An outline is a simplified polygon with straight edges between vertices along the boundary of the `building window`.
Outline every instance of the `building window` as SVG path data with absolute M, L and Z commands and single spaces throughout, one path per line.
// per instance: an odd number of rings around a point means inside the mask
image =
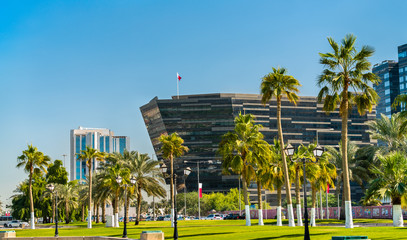
M 389 95 L 390 93 L 390 89 L 386 89 L 385 91 L 385 95 Z
M 400 58 L 403 58 L 407 56 L 407 52 L 405 51 L 398 54 L 399 59 Z
M 386 98 L 385 101 L 386 104 L 389 104 L 390 102 L 390 98 Z
M 386 107 L 386 112 L 390 112 L 391 111 L 391 107 Z
M 388 87 L 389 85 L 389 81 L 387 79 L 385 82 L 385 87 Z
M 400 83 L 402 83 L 404 79 L 403 76 L 400 76 L 399 79 Z
M 404 71 L 407 72 L 407 65 L 405 68 L 404 66 Z
M 384 75 L 384 79 L 389 79 L 389 73 L 385 73 Z
M 399 73 L 403 73 L 404 69 L 403 68 L 399 68 Z
M 400 89 L 403 90 L 404 88 L 404 83 L 402 84 L 400 84 Z

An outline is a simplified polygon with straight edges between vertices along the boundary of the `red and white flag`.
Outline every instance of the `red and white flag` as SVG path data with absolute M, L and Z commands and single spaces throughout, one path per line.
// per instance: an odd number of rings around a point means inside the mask
M 329 193 L 330 187 L 329 183 L 327 186 L 327 193 Z
M 177 71 L 177 78 L 179 82 L 181 79 L 181 77 L 178 73 Z
M 202 198 L 202 183 L 199 183 L 198 188 L 199 186 L 199 198 Z

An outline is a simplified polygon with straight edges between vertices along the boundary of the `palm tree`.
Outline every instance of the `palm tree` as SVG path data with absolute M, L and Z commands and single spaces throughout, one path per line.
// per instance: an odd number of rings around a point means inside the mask
M 317 85 L 322 87 L 318 95 L 318 102 L 324 101 L 323 110 L 329 113 L 335 110 L 339 104 L 339 109 L 342 119 L 342 127 L 341 134 L 343 163 L 342 169 L 344 169 L 344 193 L 345 201 L 346 223 L 346 228 L 353 228 L 353 224 L 351 207 L 350 180 L 348 168 L 347 150 L 348 132 L 348 113 L 355 104 L 360 115 L 363 115 L 367 111 L 371 112 L 373 107 L 377 102 L 379 97 L 370 84 L 376 84 L 380 81 L 378 76 L 370 72 L 371 64 L 367 59 L 372 56 L 374 52 L 373 48 L 364 45 L 359 52 L 355 49 L 356 36 L 349 34 L 342 40 L 342 44 L 340 47 L 332 38 L 328 38 L 328 41 L 333 50 L 333 53 L 320 53 L 320 63 L 326 67 L 318 79 Z
M 23 154 L 17 158 L 17 163 L 18 161 L 17 168 L 24 167 L 25 172 L 29 173 L 29 190 L 30 208 L 31 216 L 30 223 L 31 229 L 35 229 L 34 212 L 34 206 L 33 195 L 32 184 L 33 174 L 41 174 L 42 172 L 46 172 L 46 168 L 49 166 L 50 158 L 41 152 L 35 147 L 31 144 L 32 145 L 28 145 L 28 149 L 23 151 Z
M 407 94 L 400 94 L 395 98 L 393 103 L 392 106 L 395 109 L 397 109 L 398 106 L 401 106 L 401 117 L 406 118 L 407 116 L 407 108 L 406 110 L 407 102 Z M 406 121 L 403 125 L 403 127 L 406 127 L 406 123 L 407 125 Z
M 88 213 L 88 228 L 92 228 L 92 179 L 93 165 L 93 161 L 103 161 L 105 154 L 102 152 L 97 152 L 99 151 L 88 146 L 86 146 L 86 150 L 81 150 L 81 153 L 77 155 L 79 159 L 85 161 L 89 172 L 88 176 L 89 178 L 88 183 L 89 181 L 89 194 Z
M 140 220 L 141 210 L 142 194 L 142 190 L 146 192 L 148 196 L 165 197 L 166 193 L 164 188 L 160 185 L 165 183 L 161 175 L 160 170 L 158 167 L 160 163 L 159 161 L 151 159 L 147 154 L 141 154 L 138 152 L 132 151 L 130 155 L 134 156 L 130 158 L 131 161 L 127 163 L 127 167 L 129 168 L 132 175 L 136 179 L 135 187 L 136 185 L 137 205 L 137 216 L 135 224 L 138 225 Z
M 261 85 L 262 103 L 265 104 L 275 97 L 277 101 L 277 119 L 278 137 L 280 141 L 280 146 L 284 146 L 283 132 L 281 122 L 281 109 L 282 97 L 286 96 L 289 101 L 295 104 L 299 98 L 296 94 L 299 92 L 298 87 L 301 86 L 298 80 L 293 77 L 294 76 L 287 75 L 287 69 L 278 67 L 280 68 L 273 68 L 273 72 L 268 74 L 263 77 Z M 288 167 L 285 154 L 283 148 L 280 149 L 283 163 L 283 167 L 285 176 L 285 183 L 287 203 L 287 210 L 289 221 L 289 226 L 295 226 L 291 195 L 291 185 L 289 179 Z
M 113 205 L 114 223 L 114 227 L 119 227 L 118 219 L 119 205 L 119 200 L 121 189 L 121 185 L 116 181 L 117 177 L 122 177 L 123 184 L 129 184 L 130 176 L 130 172 L 129 168 L 124 165 L 123 158 L 122 154 L 116 152 L 108 155 L 105 162 L 101 163 L 99 168 L 100 172 L 97 176 L 98 178 L 96 181 L 100 184 L 99 188 L 104 188 L 109 190 Z
M 351 141 L 347 141 L 347 158 L 349 162 L 348 167 L 348 172 L 351 181 L 358 183 L 361 188 L 364 189 L 364 183 L 369 180 L 368 168 L 365 163 L 365 161 L 360 159 L 356 159 L 356 155 L 358 148 L 356 144 Z M 326 151 L 329 155 L 330 161 L 335 165 L 337 173 L 336 185 L 336 189 L 335 194 L 338 199 L 340 191 L 340 186 L 344 184 L 343 179 L 344 179 L 343 162 L 342 152 L 331 146 L 326 146 Z M 340 219 L 345 220 L 345 207 L 344 188 L 341 189 L 343 190 L 342 197 L 342 202 L 341 206 Z M 339 149 L 342 149 L 342 144 L 340 141 L 339 145 Z
M 369 191 L 382 197 L 390 197 L 393 207 L 393 226 L 398 227 L 403 227 L 403 219 L 401 205 L 402 198 L 407 192 L 407 158 L 403 153 L 399 152 L 393 152 L 387 155 L 379 157 L 381 163 L 379 167 L 373 166 L 372 171 L 376 174 L 377 178 L 370 183 Z
M 294 175 L 295 187 L 296 204 L 297 220 L 297 225 L 299 226 L 303 226 L 302 218 L 301 201 L 301 197 L 300 193 L 302 181 L 303 171 L 303 166 L 302 162 L 298 161 L 294 161 L 296 162 L 292 162 L 289 166 L 289 172 L 294 174 L 290 174 L 290 175 Z M 294 154 L 293 159 L 298 159 L 298 153 L 305 147 L 300 145 L 297 150 Z
M 282 214 L 281 210 L 282 202 L 282 188 L 284 184 L 285 179 L 284 174 L 282 163 L 280 147 L 278 139 L 274 139 L 274 145 L 270 146 L 273 157 L 266 170 L 262 175 L 264 183 L 264 187 L 272 191 L 277 188 L 277 226 L 282 226 Z
M 236 173 L 241 175 L 243 180 L 243 187 L 245 206 L 246 226 L 251 226 L 250 217 L 249 202 L 247 192 L 247 186 L 251 180 L 255 180 L 256 176 L 256 169 L 264 164 L 259 161 L 268 161 L 270 154 L 269 144 L 263 140 L 264 136 L 259 130 L 263 127 L 254 123 L 254 118 L 252 114 L 243 115 L 240 113 L 235 119 L 235 127 L 233 132 L 228 132 L 222 136 L 222 140 L 219 145 L 219 153 L 223 159 L 222 166 L 225 171 L 229 171 L 229 169 Z
M 78 185 L 77 181 L 71 181 L 64 185 L 62 184 L 57 184 L 56 186 L 56 190 L 58 193 L 58 205 L 62 205 L 65 209 L 65 221 L 67 225 L 69 223 L 71 218 L 70 213 L 71 210 L 77 208 L 79 204 L 78 203 L 79 194 L 78 191 Z
M 184 155 L 184 153 L 189 151 L 188 147 L 187 147 L 183 145 L 184 141 L 176 132 L 171 134 L 172 135 L 163 134 L 159 137 L 159 141 L 160 141 L 162 145 L 161 150 L 163 157 L 164 158 L 170 161 L 170 183 L 171 205 L 171 224 L 173 228 L 174 205 L 174 188 L 173 184 L 174 176 L 174 157 L 179 157 L 183 155 Z
M 395 113 L 389 118 L 385 115 L 381 113 L 381 117 L 370 121 L 366 123 L 369 127 L 368 131 L 372 139 L 376 139 L 385 145 L 376 146 L 375 150 L 379 152 L 378 153 L 383 155 L 389 152 L 399 150 L 407 150 L 407 128 L 404 126 L 407 121 L 406 120 L 402 113 Z

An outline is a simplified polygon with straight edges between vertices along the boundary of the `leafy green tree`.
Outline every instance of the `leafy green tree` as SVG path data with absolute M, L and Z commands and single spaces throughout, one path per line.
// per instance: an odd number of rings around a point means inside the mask
M 68 173 L 63 165 L 63 162 L 60 160 L 55 160 L 53 164 L 52 162 L 48 167 L 47 169 L 46 178 L 48 183 L 55 183 L 64 185 L 67 184 L 68 180 Z
M 92 181 L 93 165 L 93 161 L 103 161 L 106 155 L 102 152 L 97 152 L 99 151 L 88 146 L 86 146 L 86 150 L 81 150 L 81 154 L 78 154 L 78 158 L 81 160 L 86 161 L 87 168 L 89 172 L 88 176 L 89 190 L 89 196 L 88 201 L 89 199 L 88 206 L 88 228 L 92 228 Z
M 372 170 L 376 174 L 377 178 L 370 183 L 369 190 L 373 194 L 379 195 L 381 197 L 390 197 L 393 207 L 393 226 L 398 227 L 403 227 L 403 219 L 401 206 L 402 198 L 406 195 L 407 191 L 407 159 L 405 154 L 400 152 L 393 152 L 385 156 L 380 156 L 379 159 L 381 163 L 378 167 L 374 166 Z
M 265 104 L 275 97 L 277 102 L 277 119 L 278 137 L 280 141 L 280 145 L 284 146 L 283 132 L 281 122 L 281 109 L 282 97 L 286 96 L 289 101 L 295 104 L 299 98 L 297 94 L 299 92 L 298 87 L 301 86 L 298 80 L 293 77 L 294 76 L 287 75 L 287 69 L 278 67 L 280 68 L 273 68 L 273 72 L 268 74 L 263 77 L 260 89 L 261 89 L 262 103 Z M 281 155 L 283 164 L 283 168 L 285 176 L 285 183 L 287 203 L 287 210 L 289 221 L 289 226 L 295 226 L 291 195 L 291 185 L 289 177 L 288 166 L 285 154 L 283 148 L 281 148 Z
M 173 220 L 174 210 L 174 188 L 173 184 L 174 176 L 174 157 L 180 157 L 184 155 L 185 153 L 189 151 L 188 147 L 184 146 L 184 140 L 175 132 L 170 135 L 164 134 L 162 134 L 159 138 L 160 143 L 161 141 L 162 147 L 161 145 L 161 150 L 163 158 L 169 160 L 170 162 L 170 188 L 171 208 L 171 217 Z M 171 221 L 172 227 L 173 225 L 173 221 Z
M 254 124 L 254 118 L 252 114 L 244 115 L 240 114 L 235 119 L 235 127 L 233 132 L 229 132 L 223 135 L 221 143 L 219 145 L 219 152 L 223 159 L 222 166 L 224 172 L 228 172 L 230 168 L 234 172 L 242 176 L 243 190 L 245 206 L 246 220 L 246 226 L 250 226 L 251 224 L 250 220 L 249 205 L 247 194 L 247 186 L 251 180 L 255 180 L 256 176 L 256 172 L 255 171 L 258 166 L 264 164 L 257 161 L 269 159 L 270 151 L 269 146 L 267 142 L 263 140 L 264 137 L 260 130 L 263 126 Z M 264 159 L 260 157 L 264 155 Z
M 32 186 L 32 182 L 33 174 L 35 173 L 39 175 L 43 172 L 46 172 L 46 168 L 49 164 L 50 158 L 41 152 L 35 147 L 31 144 L 32 145 L 28 145 L 28 149 L 23 151 L 23 154 L 17 158 L 17 163 L 18 161 L 17 168 L 24 167 L 25 172 L 29 173 L 29 192 L 30 206 L 31 216 L 30 223 L 31 229 L 35 229 L 34 210 L 33 190 Z
M 348 168 L 347 150 L 348 132 L 348 116 L 352 106 L 356 106 L 359 114 L 363 115 L 367 111 L 371 112 L 373 107 L 377 102 L 379 98 L 377 94 L 371 86 L 371 84 L 376 84 L 380 81 L 377 75 L 370 72 L 371 64 L 367 59 L 372 56 L 374 52 L 373 48 L 364 45 L 361 50 L 357 51 L 355 47 L 356 37 L 348 33 L 342 41 L 341 47 L 331 38 L 327 39 L 334 52 L 320 53 L 320 62 L 325 68 L 319 77 L 317 82 L 318 86 L 322 87 L 318 95 L 318 101 L 323 102 L 323 110 L 329 113 L 337 109 L 338 105 L 342 120 L 342 128 L 341 133 L 342 149 L 344 176 L 343 176 L 346 219 L 346 228 L 353 228 L 353 223 L 351 210 L 350 178 Z

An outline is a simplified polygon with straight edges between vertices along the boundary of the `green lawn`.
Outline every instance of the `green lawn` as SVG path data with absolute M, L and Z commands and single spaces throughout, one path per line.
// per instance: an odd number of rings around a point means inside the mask
M 245 240 L 288 239 L 303 239 L 304 227 L 298 227 L 293 228 L 284 226 L 280 227 L 275 226 L 275 220 L 265 220 L 265 226 L 257 226 L 257 220 L 252 221 L 253 226 L 249 227 L 244 226 L 245 220 L 233 220 L 215 221 L 203 220 L 201 221 L 179 221 L 179 238 L 191 240 L 194 239 L 207 239 L 216 240 L 220 239 Z M 354 235 L 366 235 L 371 239 L 407 239 L 407 228 L 381 227 L 358 227 L 351 229 L 344 229 L 343 222 L 336 220 L 321 220 L 320 224 L 342 224 L 328 227 L 318 227 L 310 228 L 311 239 L 331 239 L 331 236 Z M 120 228 L 105 228 L 103 224 L 93 224 L 93 229 L 86 229 L 86 223 L 74 224 L 70 227 L 63 225 L 59 232 L 59 236 L 106 236 L 121 237 L 123 229 L 122 223 Z M 142 230 L 162 230 L 165 234 L 165 239 L 172 239 L 173 230 L 170 226 L 170 222 L 142 222 L 138 227 L 131 223 L 128 224 L 128 238 L 139 238 Z M 17 237 L 40 236 L 54 236 L 54 229 L 38 229 L 33 230 L 28 229 L 16 230 Z M 355 226 L 359 223 L 391 223 L 391 220 L 354 219 Z

